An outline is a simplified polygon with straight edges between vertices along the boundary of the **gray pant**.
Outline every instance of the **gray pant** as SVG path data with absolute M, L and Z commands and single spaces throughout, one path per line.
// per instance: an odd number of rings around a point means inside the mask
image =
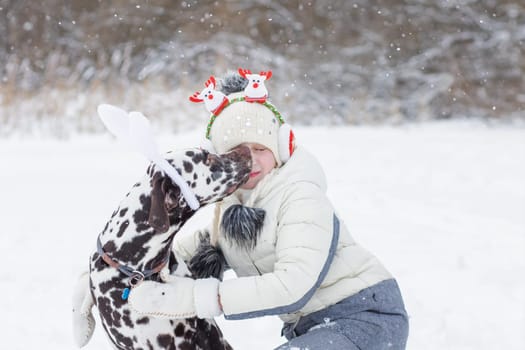
M 275 350 L 297 349 L 322 350 L 338 349 L 361 350 L 377 350 L 381 349 L 400 350 L 405 349 L 408 335 L 408 318 L 398 285 L 393 278 L 379 283 L 324 309 L 302 317 L 297 324 L 284 324 L 283 333 L 289 341 Z

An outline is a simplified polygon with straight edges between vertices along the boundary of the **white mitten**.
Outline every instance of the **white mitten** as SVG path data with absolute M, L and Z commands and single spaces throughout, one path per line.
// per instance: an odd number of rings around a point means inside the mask
M 85 271 L 79 278 L 75 287 L 72 300 L 73 308 L 73 334 L 76 345 L 80 348 L 86 345 L 92 337 L 95 327 L 95 320 L 91 312 L 91 309 L 94 304 L 89 287 L 89 273 Z
M 144 281 L 130 291 L 128 302 L 135 312 L 142 314 L 159 318 L 177 319 L 193 317 L 196 316 L 200 318 L 212 318 L 221 315 L 222 311 L 219 304 L 218 295 L 219 280 L 212 278 L 194 280 L 186 277 L 179 277 L 171 276 L 169 283 L 161 283 L 150 281 Z

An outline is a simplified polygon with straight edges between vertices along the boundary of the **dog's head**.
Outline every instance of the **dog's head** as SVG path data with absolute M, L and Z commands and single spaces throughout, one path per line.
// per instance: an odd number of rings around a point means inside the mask
M 192 190 L 201 206 L 219 201 L 233 192 L 248 180 L 251 169 L 251 156 L 249 148 L 244 146 L 240 146 L 227 153 L 219 155 L 198 148 L 175 152 L 171 152 L 166 155 L 168 162 L 175 168 Z M 179 187 L 173 183 L 171 179 L 153 166 L 148 171 L 151 177 L 151 204 L 148 223 L 158 232 L 166 232 L 170 226 L 170 217 L 178 217 L 181 221 L 188 218 L 188 214 L 193 212 L 189 207 Z

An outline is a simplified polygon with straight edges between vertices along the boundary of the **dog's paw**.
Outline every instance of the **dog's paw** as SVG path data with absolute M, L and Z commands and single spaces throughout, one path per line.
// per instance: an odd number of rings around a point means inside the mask
M 91 309 L 94 304 L 92 298 L 89 288 L 89 273 L 87 272 L 81 275 L 75 287 L 72 300 L 73 304 L 72 313 L 73 333 L 74 341 L 79 348 L 84 346 L 88 343 L 92 336 L 94 331 L 96 322 L 91 312 Z
M 75 309 L 73 312 L 73 335 L 76 345 L 80 348 L 84 346 L 88 343 L 92 336 L 94 332 L 95 326 L 95 320 L 93 316 L 90 312 L 86 314 L 79 313 L 75 313 Z

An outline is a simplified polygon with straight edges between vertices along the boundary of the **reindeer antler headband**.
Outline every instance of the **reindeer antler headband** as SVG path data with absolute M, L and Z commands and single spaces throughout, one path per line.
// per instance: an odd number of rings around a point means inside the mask
M 223 92 L 216 90 L 217 83 L 213 75 L 205 83 L 205 88 L 200 92 L 195 92 L 189 99 L 193 102 L 199 103 L 204 102 L 206 108 L 211 114 L 210 120 L 207 126 L 206 133 L 206 138 L 209 139 L 211 128 L 215 120 L 225 108 L 234 103 L 243 101 L 259 103 L 271 110 L 281 125 L 285 123 L 283 118 L 274 105 L 267 101 L 268 93 L 264 82 L 272 76 L 272 71 L 263 71 L 258 74 L 253 74 L 250 70 L 239 68 L 238 71 L 241 76 L 249 81 L 244 90 L 244 96 L 238 97 L 230 100 Z

